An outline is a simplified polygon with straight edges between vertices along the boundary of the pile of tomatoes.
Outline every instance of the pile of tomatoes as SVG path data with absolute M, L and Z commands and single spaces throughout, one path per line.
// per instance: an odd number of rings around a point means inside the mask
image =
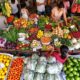
M 12 63 L 9 73 L 8 78 L 7 80 L 20 80 L 20 78 L 23 68 L 23 58 L 17 58 L 13 60 Z

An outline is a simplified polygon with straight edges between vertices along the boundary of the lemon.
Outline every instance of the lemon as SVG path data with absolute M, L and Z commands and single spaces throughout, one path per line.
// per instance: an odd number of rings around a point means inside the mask
M 4 64 L 8 67 L 9 65 L 9 63 Z
M 4 71 L 8 71 L 7 70 L 6 66 L 5 68 L 3 68 Z

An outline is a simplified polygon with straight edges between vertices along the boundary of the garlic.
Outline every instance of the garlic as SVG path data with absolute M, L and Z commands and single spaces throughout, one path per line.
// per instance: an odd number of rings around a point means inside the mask
M 75 38 L 73 38 L 72 41 L 73 44 L 77 43 L 77 39 Z
M 71 29 L 75 28 L 75 25 L 71 25 L 70 27 Z

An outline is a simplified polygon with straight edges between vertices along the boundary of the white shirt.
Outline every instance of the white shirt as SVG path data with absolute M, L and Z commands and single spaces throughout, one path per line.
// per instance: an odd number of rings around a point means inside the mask
M 38 7 L 37 5 L 37 9 L 40 13 L 41 12 L 45 11 L 45 5 L 39 5 Z M 44 0 L 36 0 L 36 2 L 43 3 L 46 1 Z
M 22 18 L 23 18 L 27 20 L 28 20 L 28 13 L 26 9 L 21 9 Z
M 5 16 L 0 16 L 0 29 L 2 30 L 6 29 L 7 25 L 5 24 L 6 18 Z
M 18 1 L 16 0 L 15 1 L 14 5 L 13 3 L 12 5 L 11 1 L 9 1 L 12 9 L 12 14 L 16 14 L 18 11 L 18 6 L 17 8 Z

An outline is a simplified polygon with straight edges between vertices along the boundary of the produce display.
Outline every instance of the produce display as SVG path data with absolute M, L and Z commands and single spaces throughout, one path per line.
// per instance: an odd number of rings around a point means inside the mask
M 73 18 L 69 18 L 67 19 L 68 20 L 68 25 L 65 26 L 64 22 L 56 23 L 52 21 L 51 19 L 48 17 L 47 16 L 38 16 L 38 18 L 36 18 L 37 14 L 35 14 L 36 16 L 34 16 L 34 14 L 33 14 L 34 17 L 29 19 L 29 20 L 26 20 L 21 18 L 19 19 L 17 18 L 17 19 L 13 19 L 13 16 L 12 16 L 10 22 L 13 23 L 12 26 L 11 26 L 8 29 L 4 31 L 4 30 L 0 30 L 0 37 L 1 39 L 5 39 L 7 41 L 4 43 L 4 46 L 0 46 L 2 49 L 13 49 L 13 50 L 22 50 L 25 51 L 25 50 L 34 50 L 37 51 L 38 49 L 44 50 L 45 51 L 51 50 L 52 48 L 53 47 L 53 49 L 58 48 L 63 44 L 67 45 L 69 47 L 70 50 L 79 49 L 80 47 L 79 45 L 80 44 L 80 33 L 79 33 L 79 30 L 80 30 L 80 19 L 78 17 L 75 16 Z M 37 19 L 36 21 L 33 20 L 34 19 L 34 17 Z M 13 22 L 11 22 L 12 20 Z M 76 40 L 76 43 L 75 40 Z M 76 47 L 77 44 L 77 47 Z M 36 23 L 36 22 L 38 22 Z M 12 34 L 12 33 L 14 33 Z M 31 15 L 32 16 L 32 15 Z
M 72 6 L 71 12 L 74 13 L 80 13 L 80 0 L 77 0 L 76 3 L 75 2 Z
M 80 80 L 80 58 L 78 58 L 70 57 L 64 65 L 64 71 L 66 75 L 66 80 Z
M 13 60 L 10 68 L 7 80 L 20 80 L 21 75 L 23 68 L 23 58 L 17 58 Z
M 4 54 L 0 53 L 0 80 L 5 80 L 7 78 L 8 70 L 10 69 L 8 69 L 10 65 L 12 58 L 12 56 L 8 55 L 5 53 Z
M 29 15 L 29 19 L 27 20 L 23 18 L 18 18 L 12 15 L 11 14 L 11 7 L 8 1 L 9 0 L 5 0 L 1 3 L 0 1 L 0 7 L 2 10 L 3 15 L 6 16 L 8 25 L 9 25 L 7 29 L 5 30 L 0 30 L 0 50 L 14 50 L 15 52 L 19 51 L 26 51 L 27 54 L 27 50 L 32 51 L 37 51 L 39 50 L 44 51 L 59 50 L 60 46 L 64 44 L 65 45 L 69 47 L 69 51 L 80 49 L 80 17 L 78 16 L 74 16 L 67 18 L 68 25 L 65 25 L 64 21 L 55 22 L 51 20 L 51 17 L 47 16 L 39 15 L 34 13 Z M 56 58 L 51 56 L 50 56 L 49 52 L 46 56 L 40 56 L 34 53 L 33 53 L 31 57 L 24 57 L 24 58 L 16 56 L 15 58 L 14 56 L 6 53 L 0 53 L 0 80 L 36 80 L 64 80 L 63 78 L 63 76 L 61 76 L 61 72 L 64 71 L 66 78 L 65 80 L 80 80 L 80 58 L 69 57 L 67 61 L 64 65 L 56 60 Z M 76 13 L 80 14 L 80 0 L 76 0 L 78 1 L 72 5 L 71 11 L 74 15 Z M 23 75 L 22 79 L 21 78 L 22 74 Z M 40 54 L 45 54 L 43 53 L 42 53 Z
M 62 80 L 62 76 L 61 78 L 60 74 L 63 67 L 63 64 L 60 63 L 56 61 L 55 57 L 49 57 L 47 60 L 47 58 L 43 56 L 39 57 L 37 54 L 33 54 L 32 57 L 28 58 L 30 57 L 26 58 L 25 57 L 24 64 L 25 62 L 23 74 L 24 74 L 24 80 Z

